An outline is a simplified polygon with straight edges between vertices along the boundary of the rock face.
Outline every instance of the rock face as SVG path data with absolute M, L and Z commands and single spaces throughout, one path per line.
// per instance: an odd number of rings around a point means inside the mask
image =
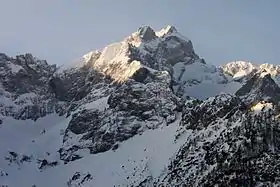
M 168 27 L 159 32 L 155 32 L 149 27 L 141 27 L 138 31 L 127 38 L 122 42 L 110 45 L 100 52 L 93 52 L 85 56 L 84 66 L 63 71 L 63 73 L 57 74 L 50 80 L 50 85 L 57 98 L 66 101 L 71 101 L 68 110 L 68 115 L 73 114 L 65 135 L 62 149 L 60 151 L 60 157 L 67 162 L 73 158 L 81 158 L 77 152 L 83 149 L 89 149 L 91 153 L 97 153 L 106 151 L 117 148 L 119 143 L 135 135 L 143 132 L 147 129 L 153 129 L 173 122 L 176 118 L 177 112 L 181 110 L 183 103 L 174 93 L 174 75 L 177 70 L 172 68 L 177 62 L 184 61 L 188 64 L 201 64 L 206 66 L 204 61 L 195 54 L 191 41 L 180 35 L 174 27 Z M 84 107 L 90 103 L 92 105 L 99 100 L 104 100 L 108 106 L 102 109 L 98 108 Z M 70 141 L 76 136 L 80 137 L 78 143 Z M 182 83 L 176 83 L 177 87 Z M 217 72 L 214 68 L 212 72 Z
M 30 54 L 20 55 L 15 58 L 8 57 L 4 54 L 0 54 L 0 75 L 1 85 L 0 90 L 2 99 L 1 100 L 0 107 L 1 115 L 6 116 L 11 116 L 17 119 L 31 119 L 35 120 L 48 114 L 61 111 L 63 107 L 64 103 L 58 103 L 54 97 L 49 91 L 48 82 L 51 77 L 56 70 L 56 65 L 48 65 L 46 61 L 39 60 L 34 57 Z
M 274 110 L 268 110 L 257 114 L 246 109 L 243 104 L 238 98 L 228 95 L 220 95 L 209 99 L 201 103 L 194 101 L 187 103 L 184 110 L 183 120 L 180 124 L 185 131 L 190 131 L 191 134 L 186 141 L 170 164 L 166 175 L 162 177 L 157 186 L 260 186 L 269 186 L 279 183 L 279 175 L 277 166 L 279 151 L 279 145 L 276 140 L 279 139 L 279 123 Z M 194 114 L 199 115 L 198 111 L 210 111 L 204 113 L 199 117 L 189 118 Z M 218 111 L 216 107 L 223 109 Z
M 118 147 L 118 143 L 122 142 L 135 135 L 143 132 L 148 129 L 154 129 L 169 124 L 176 120 L 177 114 L 181 109 L 182 103 L 180 99 L 174 95 L 170 88 L 171 79 L 167 72 L 154 72 L 144 83 L 131 80 L 120 86 L 110 95 L 107 102 L 108 106 L 105 110 L 101 112 L 97 109 L 86 109 L 73 114 L 72 119 L 69 123 L 64 139 L 64 145 L 60 152 L 64 156 L 67 162 L 71 156 L 81 149 L 89 149 L 91 153 L 95 153 L 104 152 Z M 79 143 L 71 144 L 71 137 L 76 135 L 81 135 L 80 137 Z
M 248 82 L 236 92 L 236 96 L 237 95 L 243 98 L 249 103 L 255 104 L 261 101 L 267 101 L 275 103 L 277 106 L 280 99 L 280 89 L 279 87 L 271 77 L 271 75 L 265 71 L 264 72 L 260 72 L 255 74 L 251 79 L 247 81 Z
M 183 123 L 188 124 L 187 129 L 202 129 L 215 121 L 216 118 L 221 118 L 225 116 L 229 113 L 233 113 L 236 108 L 238 108 L 240 104 L 241 106 L 240 99 L 232 96 L 228 94 L 222 94 L 215 97 L 211 98 L 208 99 L 203 102 L 198 100 L 191 100 L 186 102 L 184 107 L 182 121 Z M 246 106 L 242 103 L 244 107 Z
M 140 38 L 145 41 L 150 41 L 156 38 L 156 34 L 152 28 L 148 26 L 146 26 L 139 28 L 139 30 L 137 32 Z
M 150 26 L 144 26 L 122 41 L 108 46 L 100 51 L 94 51 L 85 55 L 82 62 L 74 67 L 60 68 L 38 59 L 29 54 L 19 56 L 12 58 L 0 53 L 0 144 L 5 151 L 0 150 L 0 187 L 3 179 L 13 186 L 34 186 L 37 182 L 39 186 L 159 186 L 272 186 L 280 183 L 279 175 L 280 141 L 279 107 L 280 91 L 278 78 L 280 73 L 279 66 L 265 64 L 258 66 L 248 62 L 235 62 L 219 67 L 208 64 L 195 53 L 192 42 L 183 36 L 171 25 L 156 33 Z M 8 136 L 12 131 L 17 143 L 13 144 L 15 140 Z M 55 182 L 46 183 L 51 176 Z
M 67 186 L 70 187 L 82 186 L 90 184 L 90 182 L 93 178 L 90 173 L 84 173 L 76 172 L 67 182 Z

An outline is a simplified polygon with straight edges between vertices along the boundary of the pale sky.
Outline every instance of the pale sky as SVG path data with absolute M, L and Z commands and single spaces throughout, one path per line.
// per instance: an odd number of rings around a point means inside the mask
M 149 25 L 157 31 L 167 25 L 174 25 L 181 34 L 192 40 L 197 54 L 202 57 L 209 63 L 218 65 L 237 60 L 246 60 L 258 63 L 269 63 L 280 64 L 278 55 L 280 39 L 280 0 L 275 0 L 0 0 L 0 51 L 12 56 L 28 52 L 42 59 L 46 59 L 51 64 L 56 63 L 61 64 L 70 63 L 92 50 L 101 49 L 110 43 L 120 41 L 143 25 Z

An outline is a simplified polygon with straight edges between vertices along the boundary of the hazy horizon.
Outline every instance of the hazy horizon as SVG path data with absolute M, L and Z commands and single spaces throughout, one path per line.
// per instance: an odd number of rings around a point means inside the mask
M 280 39 L 277 34 L 280 29 L 277 19 L 280 15 L 278 10 L 280 2 L 276 0 L 265 1 L 261 0 L 250 0 L 246 1 L 238 0 L 232 1 L 214 0 L 210 1 L 202 0 L 179 0 L 175 2 L 166 0 L 142 1 L 113 1 L 106 0 L 86 1 L 64 0 L 59 1 L 27 0 L 23 1 L 11 0 L 1 0 L 0 19 L 2 25 L 0 35 L 0 51 L 11 56 L 24 53 L 31 53 L 41 59 L 46 59 L 49 63 L 64 64 L 72 63 L 77 59 L 92 50 L 101 49 L 111 43 L 120 41 L 134 32 L 142 25 L 149 25 L 156 31 L 168 25 L 174 25 L 181 34 L 192 40 L 196 53 L 205 59 L 207 63 L 218 65 L 237 60 L 245 60 L 257 63 L 266 63 L 279 64 L 278 55 Z

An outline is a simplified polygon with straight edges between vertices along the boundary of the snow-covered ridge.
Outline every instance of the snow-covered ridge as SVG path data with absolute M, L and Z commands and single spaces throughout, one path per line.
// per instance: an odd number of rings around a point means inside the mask
M 225 72 L 230 75 L 234 78 L 236 79 L 241 78 L 245 76 L 250 74 L 251 73 L 258 68 L 257 67 L 257 66 L 250 62 L 244 61 L 234 61 L 236 62 L 231 62 L 225 65 L 221 66 L 221 67 L 224 71 Z
M 182 61 L 189 61 L 192 57 L 199 58 L 195 54 L 190 40 L 183 36 L 172 26 L 168 26 L 157 32 L 155 32 L 150 26 L 143 26 L 120 42 L 109 45 L 99 52 L 93 51 L 83 56 L 84 64 L 92 67 L 95 69 L 108 75 L 118 82 L 123 82 L 129 78 L 140 69 L 146 67 L 158 70 L 171 70 L 171 66 L 176 63 Z
M 261 64 L 259 67 L 260 70 L 264 70 L 269 73 L 273 76 L 276 76 L 280 74 L 280 66 L 272 64 L 264 63 L 265 64 Z
M 222 70 L 215 66 L 208 64 L 195 53 L 191 40 L 179 33 L 177 29 L 173 26 L 169 25 L 159 31 L 155 31 L 149 26 L 143 26 L 122 41 L 108 45 L 104 49 L 97 51 L 93 51 L 83 56 L 83 64 L 107 75 L 117 82 L 125 82 L 139 72 L 139 71 L 144 69 L 151 73 L 158 71 L 167 71 L 172 77 L 176 84 L 174 87 L 176 94 L 185 95 L 184 93 L 189 93 L 193 96 L 200 92 L 204 94 L 198 98 L 206 98 L 220 92 L 227 92 L 231 89 L 225 88 L 224 84 L 228 82 L 227 78 Z M 205 84 L 210 88 L 210 94 L 201 91 L 202 88 L 198 87 L 190 90 L 190 87 L 200 84 L 200 83 Z M 144 77 L 147 75 L 143 74 L 141 75 Z
M 277 78 L 280 74 L 280 66 L 278 65 L 270 64 L 266 63 L 258 65 L 248 61 L 234 61 L 221 66 L 221 67 L 225 73 L 229 74 L 231 76 L 235 79 L 239 79 L 244 77 L 249 76 L 257 72 L 257 71 L 266 72 Z
M 177 30 L 174 26 L 168 25 L 167 27 L 162 29 L 162 30 L 156 32 L 156 35 L 159 37 L 161 37 L 167 34 L 172 34 L 173 33 L 174 35 L 175 31 L 177 34 Z

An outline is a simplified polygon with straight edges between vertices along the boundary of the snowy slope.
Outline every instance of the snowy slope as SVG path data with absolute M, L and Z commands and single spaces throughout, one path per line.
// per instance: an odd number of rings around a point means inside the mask
M 243 85 L 239 82 L 232 81 L 226 84 L 221 84 L 210 82 L 202 82 L 202 83 L 185 88 L 185 91 L 186 95 L 202 100 L 206 99 L 213 96 L 223 93 L 235 94 L 237 90 L 239 90 L 242 86 Z
M 45 187 L 54 186 L 66 186 L 67 181 L 73 176 L 75 172 L 90 173 L 93 179 L 87 184 L 82 186 L 104 186 L 102 187 L 119 186 L 136 185 L 148 178 L 156 178 L 165 170 L 170 159 L 183 143 L 184 137 L 174 143 L 174 136 L 176 132 L 180 118 L 178 120 L 166 127 L 155 130 L 148 131 L 134 137 L 121 144 L 119 148 L 115 151 L 110 151 L 94 155 L 91 155 L 85 152 L 85 157 L 73 163 L 64 165 L 63 163 L 59 163 L 59 165 L 52 168 L 48 168 L 42 172 L 38 169 L 35 160 L 24 164 L 8 166 L 6 160 L 1 160 L 1 168 L 10 175 L 0 178 L 0 184 L 9 184 L 9 186 L 21 186 L 26 187 L 34 185 Z M 57 159 L 56 151 L 61 143 L 61 139 L 60 130 L 66 127 L 68 119 L 52 115 L 40 119 L 36 122 L 26 121 L 18 121 L 11 119 L 5 120 L 0 130 L 1 154 L 1 159 L 6 156 L 8 150 L 23 154 L 31 154 L 36 158 L 40 158 Z M 44 134 L 40 134 L 43 129 L 47 130 Z M 46 152 L 52 153 L 47 157 Z M 17 137 L 17 142 L 12 140 Z
M 9 186 L 30 186 L 33 184 L 26 184 L 32 180 L 32 174 L 36 171 L 37 165 L 35 169 L 28 169 L 37 162 L 33 159 L 31 163 L 22 163 L 18 160 L 16 160 L 9 165 L 8 166 L 9 162 L 5 158 L 9 156 L 8 151 L 12 151 L 20 154 L 33 155 L 35 159 L 42 158 L 46 156 L 46 152 L 55 153 L 55 149 L 60 146 L 61 139 L 59 138 L 60 130 L 65 128 L 67 122 L 61 123 L 66 120 L 64 117 L 60 117 L 54 114 L 41 118 L 35 122 L 31 120 L 17 120 L 10 118 L 4 118 L 2 124 L 0 128 L 0 163 L 1 167 L 5 172 L 9 174 L 8 176 L 0 177 L 0 184 L 9 184 Z M 17 182 L 19 182 L 13 185 L 12 181 Z M 26 169 L 25 172 L 21 169 Z M 47 133 L 43 133 L 44 130 Z M 23 176 L 26 174 L 28 176 Z M 58 124 L 62 123 L 62 125 Z
M 190 64 L 179 62 L 173 66 L 174 73 L 173 77 L 176 81 L 185 83 L 183 85 L 181 84 L 174 86 L 175 92 L 182 90 L 185 96 L 189 96 L 200 99 L 205 99 L 209 97 L 214 96 L 220 93 L 230 93 L 234 94 L 241 86 L 241 84 L 232 80 L 227 78 L 220 69 L 212 65 L 196 62 Z

